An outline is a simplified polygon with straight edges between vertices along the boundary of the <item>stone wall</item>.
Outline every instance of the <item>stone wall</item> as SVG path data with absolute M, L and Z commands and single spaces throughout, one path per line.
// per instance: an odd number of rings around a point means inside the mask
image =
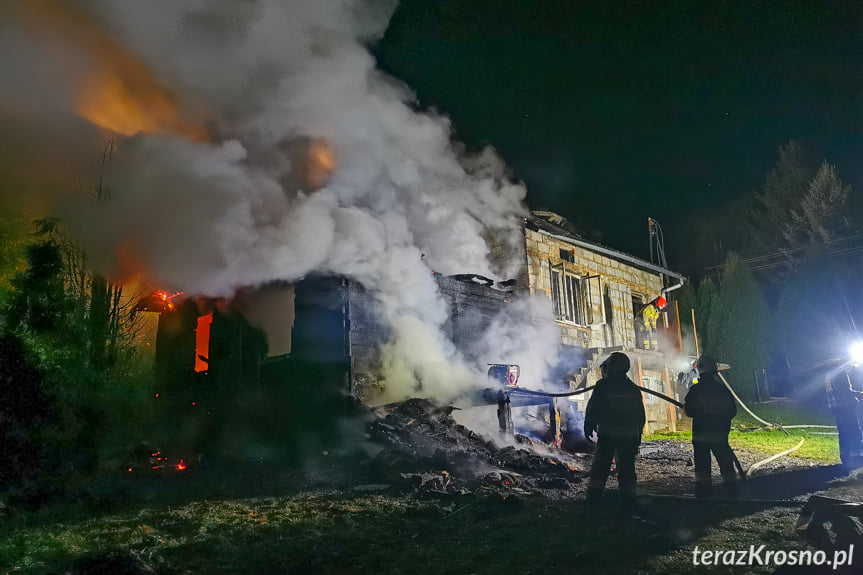
M 562 332 L 561 339 L 563 344 L 594 348 L 616 347 L 635 348 L 635 334 L 632 301 L 632 295 L 642 296 L 645 303 L 658 296 L 662 288 L 662 275 L 648 272 L 528 228 L 525 232 L 528 283 L 531 294 L 543 293 L 551 300 L 551 268 L 563 265 L 566 270 L 580 277 L 599 276 L 599 282 L 591 279 L 591 289 L 598 285 L 599 289 L 592 289 L 588 304 L 594 319 L 582 325 L 559 321 Z M 564 261 L 561 257 L 561 250 L 572 254 L 572 261 Z
M 646 352 L 635 355 L 631 351 L 637 347 L 633 306 L 633 296 L 639 297 L 646 303 L 659 296 L 663 286 L 662 276 L 556 238 L 527 226 L 525 230 L 526 266 L 527 286 L 531 294 L 543 294 L 552 300 L 551 269 L 562 265 L 565 270 L 580 278 L 598 276 L 600 281 L 592 279 L 589 301 L 584 302 L 590 317 L 581 325 L 559 320 L 562 344 L 594 349 L 596 358 L 605 355 L 609 348 L 621 349 L 629 355 L 634 365 L 628 376 L 639 385 L 651 387 L 665 394 L 664 366 L 641 370 L 637 359 Z M 645 406 L 648 420 L 645 432 L 674 429 L 678 413 L 663 400 L 651 396 L 645 398 Z M 582 413 L 591 394 L 587 393 L 568 399 Z M 586 375 L 586 385 L 593 385 L 599 378 L 599 370 L 594 366 Z M 654 354 L 653 362 L 662 360 Z M 562 250 L 568 257 L 562 258 Z

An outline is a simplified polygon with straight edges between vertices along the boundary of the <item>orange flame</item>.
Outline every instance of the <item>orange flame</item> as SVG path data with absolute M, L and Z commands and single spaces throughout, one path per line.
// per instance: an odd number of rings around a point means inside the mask
M 90 15 L 79 11 L 59 0 L 17 0 L 35 31 L 59 36 L 83 52 L 89 58 L 89 66 L 74 105 L 77 113 L 95 125 L 122 135 L 133 135 L 140 132 L 151 133 L 175 133 L 196 141 L 205 140 L 208 135 L 203 127 L 185 119 L 172 95 L 158 80 L 152 70 L 112 36 Z
M 337 162 L 334 150 L 327 142 L 320 140 L 313 140 L 309 145 L 307 157 L 306 178 L 306 182 L 309 188 L 313 190 L 319 189 L 324 185 L 335 170 L 337 166 Z
M 151 77 L 145 75 L 137 77 L 126 71 L 135 67 L 144 68 L 142 64 L 135 62 L 136 66 L 121 68 L 112 67 L 100 69 L 92 74 L 85 82 L 76 104 L 76 111 L 91 123 L 119 134 L 130 136 L 139 133 L 175 133 L 186 137 L 194 141 L 206 140 L 206 132 L 203 128 L 184 121 L 181 117 L 177 105 L 166 91 Z
M 195 360 L 195 372 L 199 373 L 209 369 L 210 339 L 211 326 L 213 321 L 213 312 L 199 317 L 197 321 L 196 335 Z

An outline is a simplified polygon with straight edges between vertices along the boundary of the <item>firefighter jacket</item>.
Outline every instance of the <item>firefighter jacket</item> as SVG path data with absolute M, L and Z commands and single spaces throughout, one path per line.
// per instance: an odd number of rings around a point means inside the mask
M 602 378 L 597 383 L 587 404 L 585 415 L 585 429 L 597 429 L 600 437 L 612 439 L 630 439 L 640 441 L 643 428 L 646 422 L 646 417 L 641 390 L 625 375 Z
M 659 315 L 658 309 L 652 304 L 648 304 L 644 309 L 642 313 L 644 325 L 649 329 L 655 329 Z
M 727 441 L 727 436 L 730 430 L 731 420 L 736 416 L 737 410 L 734 398 L 731 393 L 722 382 L 712 372 L 700 376 L 698 382 L 690 388 L 685 399 L 685 412 L 693 420 L 692 427 L 692 434 L 693 442 L 706 441 Z
M 849 406 L 856 406 L 856 403 L 863 393 L 852 390 L 849 373 L 845 372 L 841 372 L 837 374 L 828 374 L 825 380 L 825 385 L 827 394 L 828 406 L 833 410 L 846 408 Z

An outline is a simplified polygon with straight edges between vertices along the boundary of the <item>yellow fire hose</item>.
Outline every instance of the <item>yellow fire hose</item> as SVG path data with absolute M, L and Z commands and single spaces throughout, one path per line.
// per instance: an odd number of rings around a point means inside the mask
M 750 466 L 746 473 L 750 473 L 755 469 L 761 466 L 774 460 L 789 454 L 799 449 L 805 442 L 805 438 L 801 438 L 799 443 L 794 447 L 776 454 L 758 462 Z

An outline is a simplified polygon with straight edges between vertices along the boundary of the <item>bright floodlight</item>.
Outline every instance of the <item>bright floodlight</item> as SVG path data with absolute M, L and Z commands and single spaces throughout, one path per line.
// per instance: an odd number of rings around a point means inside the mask
M 857 363 L 863 363 L 863 341 L 857 341 L 852 344 L 849 348 L 849 355 L 852 362 Z

